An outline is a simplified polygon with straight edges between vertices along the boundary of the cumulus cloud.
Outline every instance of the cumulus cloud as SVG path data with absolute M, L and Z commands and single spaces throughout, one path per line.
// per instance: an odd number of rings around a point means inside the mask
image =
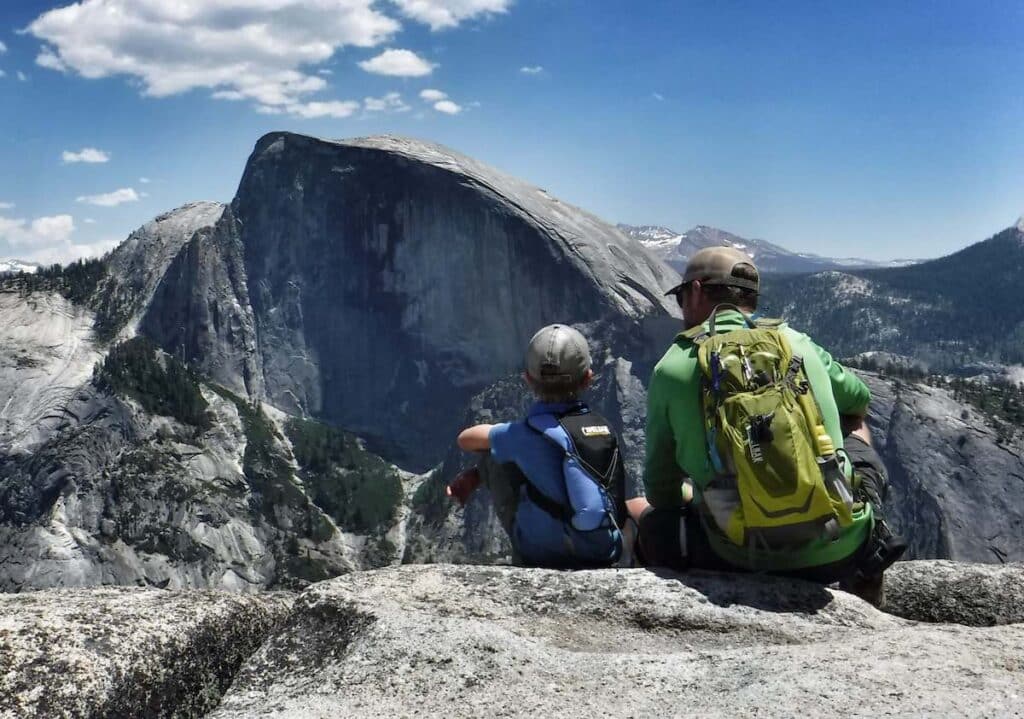
M 26 82 L 28 81 L 28 77 L 24 72 L 20 71 L 19 70 L 16 74 L 18 80 L 22 82 Z
M 332 101 L 322 102 L 312 101 L 305 103 L 296 103 L 287 105 L 282 109 L 288 113 L 302 118 L 309 119 L 326 117 L 337 118 L 346 118 L 357 112 L 360 106 L 357 101 Z
M 4 70 L 0 69 L 0 78 L 2 78 L 6 76 L 6 72 Z
M 61 72 L 65 72 L 68 68 L 55 53 L 48 48 L 44 48 L 36 57 L 36 64 L 42 67 L 55 70 Z
M 419 93 L 419 97 L 425 101 L 430 102 L 436 102 L 444 100 L 448 97 L 446 93 L 436 89 L 424 89 Z
M 82 221 L 86 224 L 95 224 L 96 220 L 92 218 L 86 218 Z
M 136 191 L 132 188 L 122 188 L 112 192 L 96 195 L 80 196 L 76 198 L 76 202 L 105 207 L 112 207 L 129 202 L 137 202 L 140 198 Z
M 6 241 L 13 248 L 33 248 L 68 242 L 75 228 L 72 215 L 63 214 L 61 215 L 40 217 L 29 222 L 24 219 L 14 219 L 0 216 L 0 240 Z
M 389 49 L 372 58 L 358 63 L 361 68 L 367 72 L 390 76 L 415 77 L 428 75 L 438 66 L 421 58 L 412 51 L 404 49 Z
M 15 204 L 10 202 L 0 202 L 0 210 L 9 210 L 15 208 Z
M 7 47 L 1 40 L 0 42 L 0 54 L 3 54 L 7 52 Z
M 121 75 L 136 79 L 147 96 L 163 97 L 205 87 L 221 99 L 245 99 L 265 107 L 292 108 L 286 111 L 299 116 L 319 116 L 339 112 L 338 106 L 329 102 L 312 104 L 307 98 L 327 86 L 323 78 L 302 69 L 326 61 L 344 47 L 376 47 L 400 29 L 399 22 L 376 9 L 374 0 L 206 0 L 186 3 L 175 0 L 85 0 L 40 14 L 26 30 L 45 44 L 36 62 L 47 68 L 61 67 L 91 79 Z
M 663 95 L 659 93 L 653 91 L 652 95 L 653 99 L 654 99 L 660 102 L 665 100 L 663 99 L 665 99 Z
M 81 163 L 105 163 L 109 161 L 110 157 L 107 152 L 91 147 L 87 147 L 78 152 L 63 151 L 62 156 L 62 162 L 66 164 Z
M 443 100 L 433 104 L 434 109 L 441 113 L 454 115 L 459 113 L 463 110 L 461 106 L 449 100 Z
M 147 184 L 151 183 L 151 179 L 147 177 L 139 177 L 138 180 L 141 184 Z
M 402 14 L 409 18 L 427 25 L 434 31 L 456 27 L 463 21 L 482 15 L 505 13 L 512 4 L 512 0 L 392 0 Z
M 530 75 L 536 75 L 541 74 L 544 70 L 543 66 L 537 65 L 535 66 L 524 66 L 520 68 L 520 73 Z
M 101 256 L 112 250 L 119 244 L 121 240 L 110 238 L 91 243 L 84 243 L 80 244 L 67 240 L 49 246 L 41 247 L 32 251 L 19 253 L 20 260 L 46 265 L 57 263 L 64 264 L 78 260 Z
M 405 112 L 411 109 L 401 98 L 400 92 L 390 92 L 380 98 L 368 97 L 364 98 L 363 106 L 367 112 Z

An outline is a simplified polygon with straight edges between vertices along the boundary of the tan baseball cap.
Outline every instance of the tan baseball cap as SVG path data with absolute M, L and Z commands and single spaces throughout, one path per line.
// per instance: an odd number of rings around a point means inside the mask
M 740 250 L 729 246 L 706 247 L 695 253 L 690 259 L 683 275 L 682 282 L 664 294 L 671 295 L 681 292 L 684 286 L 695 280 L 700 280 L 703 285 L 724 285 L 759 291 L 759 280 L 752 280 L 732 276 L 737 265 L 746 264 L 757 270 L 751 257 Z

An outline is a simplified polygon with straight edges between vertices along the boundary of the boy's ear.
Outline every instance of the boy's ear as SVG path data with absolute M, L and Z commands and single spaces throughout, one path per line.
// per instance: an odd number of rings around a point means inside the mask
M 592 369 L 588 369 L 585 374 L 580 386 L 580 390 L 586 389 L 590 386 L 594 378 L 594 373 Z

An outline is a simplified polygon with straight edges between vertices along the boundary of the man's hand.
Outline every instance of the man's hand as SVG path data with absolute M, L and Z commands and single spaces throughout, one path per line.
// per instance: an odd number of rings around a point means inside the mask
M 455 477 L 451 484 L 446 487 L 446 496 L 450 497 L 457 501 L 461 507 L 464 507 L 470 496 L 481 483 L 478 467 L 472 467 L 461 472 Z

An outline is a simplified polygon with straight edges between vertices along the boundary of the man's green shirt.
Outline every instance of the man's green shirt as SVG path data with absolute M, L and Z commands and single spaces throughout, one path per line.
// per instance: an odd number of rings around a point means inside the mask
M 697 358 L 697 346 L 680 335 L 655 367 L 648 389 L 648 401 L 644 479 L 648 501 L 656 507 L 678 507 L 683 504 L 682 485 L 687 476 L 694 486 L 695 502 L 700 502 L 701 492 L 714 475 L 707 451 L 704 420 L 701 409 L 701 374 Z M 871 399 L 868 387 L 809 338 L 784 324 L 780 328 L 790 343 L 793 353 L 803 358 L 805 371 L 821 410 L 825 427 L 837 449 L 843 446 L 840 415 L 863 415 Z M 855 513 L 855 521 L 837 541 L 813 542 L 796 555 L 752 557 L 748 550 L 714 541 L 712 545 L 723 558 L 742 566 L 757 564 L 756 568 L 781 570 L 826 564 L 846 557 L 865 539 L 871 523 L 870 512 Z M 737 311 L 725 311 L 716 316 L 716 334 L 743 327 L 745 322 Z

